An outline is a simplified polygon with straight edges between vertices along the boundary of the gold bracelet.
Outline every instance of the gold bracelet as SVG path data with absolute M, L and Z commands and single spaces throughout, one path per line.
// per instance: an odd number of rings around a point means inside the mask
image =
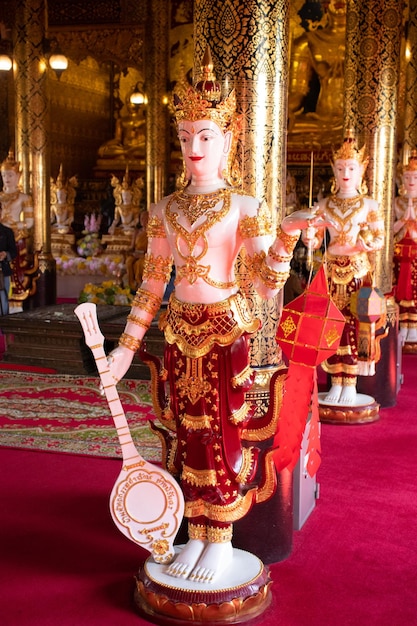
M 283 256 L 278 254 L 272 250 L 271 246 L 268 251 L 268 256 L 270 256 L 272 260 L 273 260 L 277 262 L 290 262 L 292 258 L 292 255 Z
M 124 332 L 123 332 L 119 340 L 119 346 L 122 346 L 127 348 L 135 352 L 138 350 L 141 344 L 141 340 L 134 337 Z
M 132 313 L 130 313 L 127 318 L 127 320 L 146 329 L 148 329 L 150 325 L 150 321 L 145 320 L 137 316 Z
M 283 231 L 279 225 L 277 231 L 277 238 L 281 240 L 283 244 L 286 251 L 292 253 L 299 239 L 299 235 L 290 235 Z
M 278 272 L 269 267 L 264 259 L 261 264 L 260 271 L 260 278 L 266 287 L 270 289 L 280 289 L 285 283 L 289 275 L 289 270 L 283 271 Z
M 136 294 L 132 303 L 132 308 L 136 307 L 140 308 L 149 313 L 154 317 L 160 308 L 162 302 L 162 298 L 142 288 L 139 288 L 136 293 Z

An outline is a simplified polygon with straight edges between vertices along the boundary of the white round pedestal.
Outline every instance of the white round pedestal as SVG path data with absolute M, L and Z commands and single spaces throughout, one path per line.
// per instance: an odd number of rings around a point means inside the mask
M 259 558 L 243 550 L 234 549 L 232 564 L 212 584 L 199 583 L 170 576 L 166 573 L 168 566 L 164 564 L 158 564 L 150 556 L 138 573 L 135 601 L 140 612 L 154 623 L 164 625 L 178 625 L 187 624 L 198 626 L 209 623 L 216 624 L 238 624 L 246 622 L 260 615 L 270 605 L 271 597 L 269 588 L 271 583 L 269 572 Z M 183 546 L 176 546 L 176 552 L 180 551 Z
M 318 394 L 319 406 L 319 411 L 320 421 L 327 423 L 342 424 L 366 423 L 376 421 L 379 417 L 379 410 L 380 406 L 373 397 L 366 394 L 357 393 L 354 404 L 348 405 L 343 405 L 332 402 L 326 402 L 325 399 L 327 392 L 322 392 Z

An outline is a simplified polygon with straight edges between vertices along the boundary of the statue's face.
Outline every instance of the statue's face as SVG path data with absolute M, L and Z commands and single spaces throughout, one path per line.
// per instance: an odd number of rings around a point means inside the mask
M 218 175 L 221 163 L 227 153 L 228 149 L 226 138 L 221 129 L 212 120 L 199 120 L 194 122 L 188 121 L 184 121 L 180 122 L 178 132 L 182 153 L 187 170 L 191 175 L 201 179 L 209 179 Z
M 406 171 L 403 175 L 403 182 L 407 197 L 413 197 L 411 198 L 417 197 L 417 171 Z
M 19 173 L 12 169 L 2 169 L 1 174 L 4 186 L 8 188 L 9 189 L 13 189 L 17 187 L 19 181 L 20 175 Z
M 334 164 L 333 168 L 334 174 L 339 192 L 343 194 L 348 193 L 356 193 L 360 186 L 363 174 L 363 167 L 356 159 L 337 159 Z

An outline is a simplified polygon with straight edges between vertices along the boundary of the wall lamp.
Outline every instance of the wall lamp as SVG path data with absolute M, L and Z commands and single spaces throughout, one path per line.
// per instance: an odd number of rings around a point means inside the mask
M 0 71 L 11 71 L 13 63 L 12 58 L 12 44 L 11 40 L 0 38 Z
M 143 83 L 138 82 L 134 87 L 129 96 L 130 103 L 137 106 L 144 105 L 146 106 L 148 103 L 148 99 L 144 87 Z
M 58 80 L 60 80 L 62 74 L 68 67 L 68 59 L 62 52 L 59 46 L 59 44 L 56 38 L 51 39 L 44 39 L 43 46 L 43 50 L 44 54 L 48 61 L 49 65 L 56 75 Z

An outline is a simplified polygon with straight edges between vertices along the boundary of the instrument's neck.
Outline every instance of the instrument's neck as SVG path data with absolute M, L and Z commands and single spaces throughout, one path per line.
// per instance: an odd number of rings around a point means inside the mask
M 107 359 L 103 347 L 91 347 L 96 362 L 106 398 L 108 403 L 118 436 L 122 451 L 123 461 L 128 462 L 137 461 L 139 455 L 133 441 L 123 407 L 118 394 L 116 386 L 113 381 L 107 363 Z

